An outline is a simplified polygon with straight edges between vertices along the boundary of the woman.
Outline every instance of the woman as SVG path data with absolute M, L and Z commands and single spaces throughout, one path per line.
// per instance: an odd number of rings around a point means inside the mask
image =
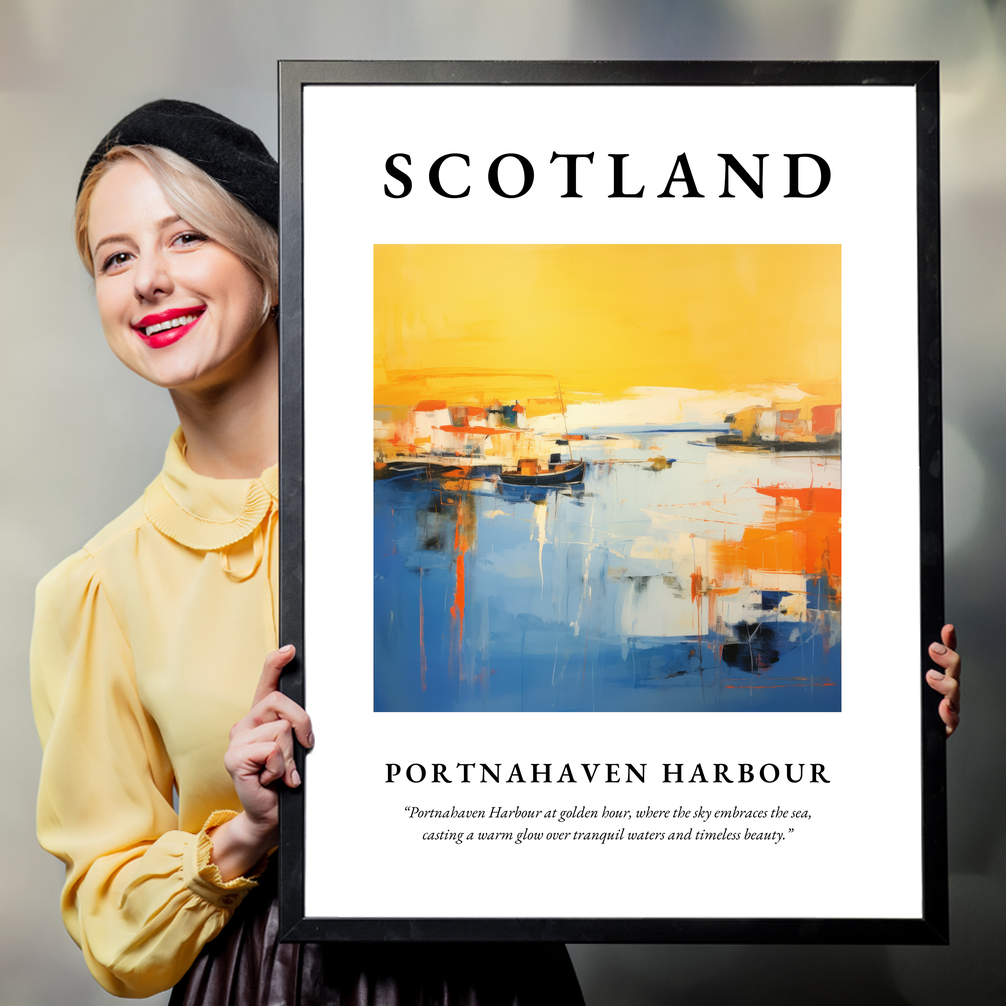
M 181 422 L 168 447 L 164 468 L 139 501 L 47 576 L 39 586 L 32 649 L 33 702 L 44 753 L 38 812 L 39 841 L 66 864 L 62 915 L 97 981 L 118 996 L 146 996 L 176 985 L 172 1003 L 381 1003 L 578 1004 L 583 1002 L 565 949 L 556 945 L 322 946 L 277 945 L 274 885 L 268 854 L 277 842 L 277 785 L 298 786 L 292 738 L 310 748 L 313 738 L 308 714 L 276 690 L 279 676 L 294 651 L 276 648 L 278 353 L 276 324 L 278 187 L 276 165 L 255 134 L 198 105 L 162 100 L 132 112 L 106 136 L 86 166 L 77 198 L 76 233 L 80 256 L 93 277 L 105 336 L 116 355 L 137 374 L 169 390 Z M 946 673 L 930 672 L 930 684 L 945 696 L 939 710 L 950 734 L 957 724 L 958 659 L 950 626 L 929 652 Z
M 202 106 L 162 100 L 140 108 L 113 127 L 87 163 L 78 192 L 76 234 L 79 254 L 93 277 L 104 333 L 113 351 L 133 372 L 169 390 L 180 420 L 161 471 L 141 499 L 45 578 L 38 589 L 32 649 L 33 703 L 44 752 L 37 818 L 41 844 L 66 864 L 63 918 L 98 983 L 118 996 L 147 996 L 175 985 L 172 1003 L 338 1003 L 379 999 L 382 1003 L 583 1004 L 574 972 L 562 945 L 279 945 L 270 852 L 277 843 L 277 785 L 300 785 L 293 759 L 294 738 L 309 748 L 314 742 L 307 713 L 277 690 L 279 675 L 294 654 L 291 646 L 276 650 L 278 388 L 277 271 L 278 171 L 256 135 Z

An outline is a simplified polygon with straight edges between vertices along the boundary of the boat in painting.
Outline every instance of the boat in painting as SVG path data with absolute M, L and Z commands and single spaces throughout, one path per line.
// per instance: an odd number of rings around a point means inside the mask
M 546 487 L 555 486 L 555 487 L 582 482 L 587 461 L 581 461 L 551 466 L 545 471 L 538 470 L 536 461 L 533 472 L 529 470 L 529 466 L 523 465 L 515 472 L 500 472 L 499 481 L 506 485 Z

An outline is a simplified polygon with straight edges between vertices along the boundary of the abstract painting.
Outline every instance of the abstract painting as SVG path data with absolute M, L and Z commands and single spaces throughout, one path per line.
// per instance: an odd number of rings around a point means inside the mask
M 374 245 L 374 711 L 836 711 L 841 709 L 841 248 L 837 245 Z

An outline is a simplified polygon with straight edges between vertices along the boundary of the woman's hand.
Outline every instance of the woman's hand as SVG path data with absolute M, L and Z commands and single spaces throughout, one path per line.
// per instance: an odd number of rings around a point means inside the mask
M 927 683 L 936 691 L 944 696 L 939 706 L 939 714 L 946 726 L 946 736 L 950 736 L 959 725 L 961 657 L 957 652 L 957 640 L 954 626 L 949 624 L 944 626 L 941 632 L 941 643 L 930 644 L 929 651 L 931 659 L 941 667 L 943 671 L 932 669 L 927 672 Z
M 303 708 L 278 690 L 278 682 L 283 669 L 296 654 L 293 645 L 269 653 L 249 713 L 232 727 L 224 764 L 230 774 L 243 809 L 242 813 L 209 833 L 213 848 L 211 857 L 225 881 L 244 874 L 254 867 L 278 840 L 278 792 L 273 784 L 282 779 L 286 786 L 297 788 L 301 781 L 294 762 L 293 735 L 306 747 L 313 747 L 314 741 L 310 718 Z

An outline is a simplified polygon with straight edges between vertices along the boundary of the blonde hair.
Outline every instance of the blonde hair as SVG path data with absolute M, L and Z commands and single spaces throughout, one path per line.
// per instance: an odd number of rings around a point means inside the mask
M 182 219 L 237 255 L 259 279 L 263 288 L 263 324 L 278 299 L 278 235 L 274 228 L 244 205 L 199 167 L 169 149 L 146 145 L 114 146 L 92 169 L 84 183 L 76 202 L 74 224 L 76 248 L 82 262 L 93 279 L 95 271 L 88 239 L 90 201 L 97 184 L 115 162 L 129 158 L 137 160 L 148 169 L 162 190 L 169 205 Z

